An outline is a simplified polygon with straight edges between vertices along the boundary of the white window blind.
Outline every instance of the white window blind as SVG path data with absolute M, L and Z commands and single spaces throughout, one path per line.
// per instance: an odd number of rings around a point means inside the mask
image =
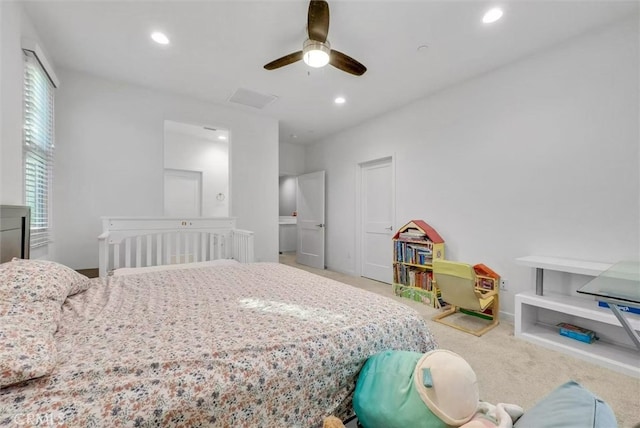
M 24 156 L 25 204 L 31 207 L 31 248 L 45 245 L 50 242 L 51 220 L 51 195 L 53 172 L 54 134 L 54 86 L 35 55 L 30 51 L 24 51 L 25 55 L 24 82 L 24 126 L 23 130 Z

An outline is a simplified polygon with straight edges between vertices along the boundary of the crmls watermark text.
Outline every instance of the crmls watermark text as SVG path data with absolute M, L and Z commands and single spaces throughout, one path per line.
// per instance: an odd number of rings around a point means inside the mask
M 17 414 L 13 417 L 13 421 L 16 425 L 21 426 L 41 426 L 45 427 L 50 426 L 60 426 L 64 425 L 64 414 L 57 412 L 50 413 L 31 413 Z

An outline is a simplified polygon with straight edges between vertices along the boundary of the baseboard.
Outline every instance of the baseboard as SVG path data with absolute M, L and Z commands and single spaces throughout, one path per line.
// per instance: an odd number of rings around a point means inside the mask
M 329 265 L 325 267 L 327 271 L 328 270 L 338 273 L 350 276 L 356 277 L 360 276 L 355 273 L 355 271 L 341 268 L 335 266 Z
M 511 324 L 515 324 L 514 323 L 515 318 L 513 313 L 508 313 L 501 311 L 499 313 L 500 317 L 500 321 L 503 321 Z

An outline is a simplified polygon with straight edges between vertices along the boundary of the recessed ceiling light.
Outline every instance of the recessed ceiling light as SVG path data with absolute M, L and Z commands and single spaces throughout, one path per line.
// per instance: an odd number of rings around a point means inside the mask
M 167 36 L 163 33 L 159 32 L 152 32 L 151 37 L 156 43 L 160 44 L 165 45 L 169 44 L 169 40 Z
M 227 136 L 225 135 L 219 135 L 218 138 L 220 140 L 227 140 Z
M 491 9 L 485 13 L 482 19 L 483 23 L 489 24 L 495 22 L 500 19 L 503 15 L 503 11 L 499 8 L 494 8 L 492 9 Z
M 344 104 L 346 101 L 347 100 L 343 97 L 340 96 L 335 98 L 334 103 L 339 104 Z

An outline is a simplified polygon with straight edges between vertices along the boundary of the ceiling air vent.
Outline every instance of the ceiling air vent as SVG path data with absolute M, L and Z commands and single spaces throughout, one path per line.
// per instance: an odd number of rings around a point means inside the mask
M 263 94 L 247 89 L 239 88 L 235 92 L 229 99 L 228 101 L 239 104 L 256 108 L 261 109 L 265 107 L 276 100 L 278 97 L 273 95 L 269 95 Z

